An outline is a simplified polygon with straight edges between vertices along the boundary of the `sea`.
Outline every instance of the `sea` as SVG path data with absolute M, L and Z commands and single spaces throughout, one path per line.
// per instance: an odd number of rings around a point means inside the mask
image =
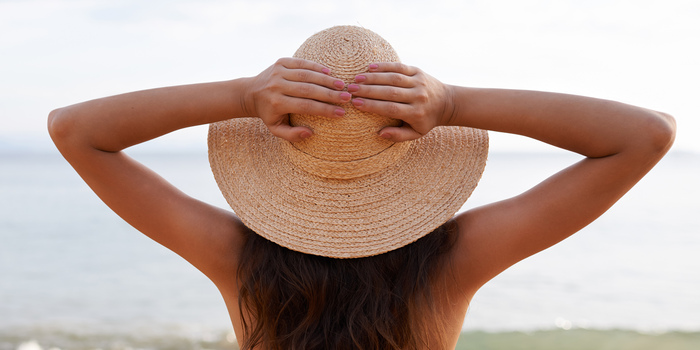
M 180 257 L 147 238 L 122 221 L 99 200 L 57 152 L 30 153 L 8 152 L 0 154 L 0 350 L 38 350 L 237 349 L 224 302 L 212 283 Z M 595 222 L 559 244 L 521 262 L 493 279 L 476 294 L 466 318 L 457 349 L 700 349 L 700 154 L 672 152 L 620 201 Z M 481 182 L 462 210 L 514 196 L 582 157 L 567 153 L 492 152 Z M 133 156 L 194 197 L 228 209 L 211 174 L 205 152 L 162 153 L 140 153 Z

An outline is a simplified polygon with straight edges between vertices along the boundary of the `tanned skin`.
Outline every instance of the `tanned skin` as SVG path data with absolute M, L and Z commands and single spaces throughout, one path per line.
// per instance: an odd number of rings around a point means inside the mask
M 356 76 L 356 82 L 347 86 L 329 75 L 329 70 L 320 64 L 284 57 L 257 76 L 226 81 L 146 90 L 88 101 L 51 111 L 48 121 L 49 132 L 58 149 L 96 194 L 116 213 L 138 230 L 183 257 L 212 280 L 223 295 L 237 338 L 243 338 L 238 308 L 235 276 L 238 265 L 237 254 L 242 245 L 242 223 L 233 213 L 202 202 L 186 195 L 151 170 L 127 156 L 122 150 L 179 129 L 239 117 L 260 117 L 275 136 L 294 142 L 314 135 L 310 128 L 289 126 L 289 112 L 343 118 L 344 110 L 333 104 L 351 102 L 360 110 L 404 120 L 402 127 L 386 127 L 379 132 L 380 136 L 398 142 L 419 138 L 438 125 L 465 126 L 522 135 L 583 155 L 584 159 L 560 171 L 531 189 L 515 197 L 473 209 L 458 215 L 459 236 L 450 257 L 453 269 L 444 272 L 451 282 L 434 286 L 452 327 L 447 343 L 455 346 L 471 298 L 483 284 L 517 262 L 557 243 L 581 229 L 604 213 L 657 163 L 672 145 L 676 129 L 674 119 L 667 114 L 611 101 L 571 95 L 529 91 L 469 88 L 444 84 L 417 68 L 398 63 L 377 63 L 369 66 L 369 72 Z

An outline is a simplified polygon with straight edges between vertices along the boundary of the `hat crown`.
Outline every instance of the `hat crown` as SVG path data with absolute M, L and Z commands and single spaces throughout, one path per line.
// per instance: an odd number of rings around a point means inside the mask
M 380 154 L 392 148 L 406 148 L 404 147 L 393 147 L 395 143 L 377 136 L 382 127 L 401 125 L 399 120 L 359 111 L 350 102 L 338 105 L 345 109 L 345 115 L 340 118 L 331 118 L 301 114 L 290 114 L 290 124 L 294 126 L 307 126 L 313 130 L 314 136 L 292 144 L 293 149 L 304 154 L 290 155 L 294 163 L 308 169 L 310 164 L 300 164 L 308 161 L 310 157 L 319 160 L 327 166 L 329 162 L 357 162 Z M 398 55 L 387 41 L 372 31 L 357 26 L 336 26 L 317 33 L 306 40 L 293 56 L 322 64 L 330 69 L 330 75 L 343 81 L 347 84 L 354 82 L 355 76 L 368 71 L 369 64 L 379 62 L 399 62 Z M 379 169 L 359 169 L 356 163 L 351 174 L 337 174 L 337 168 L 333 171 L 321 171 L 327 176 L 353 177 L 365 175 Z M 378 167 L 377 162 L 365 162 L 374 168 Z M 391 165 L 386 162 L 380 162 L 384 166 Z
M 309 60 L 322 64 L 331 70 L 330 75 L 338 78 L 347 83 L 353 82 L 356 75 L 368 71 L 369 64 L 380 62 L 400 62 L 399 57 L 391 45 L 382 37 L 370 30 L 355 26 L 335 26 L 317 33 L 308 38 L 295 52 L 294 57 Z

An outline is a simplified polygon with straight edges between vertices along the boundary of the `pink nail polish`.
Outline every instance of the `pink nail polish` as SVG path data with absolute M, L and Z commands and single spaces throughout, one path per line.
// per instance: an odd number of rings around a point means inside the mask
M 366 80 L 366 76 L 362 75 L 359 75 L 355 77 L 355 81 L 358 82 L 362 82 Z
M 328 74 L 330 73 L 330 69 L 326 68 L 323 68 L 322 71 L 324 74 Z
M 350 93 L 346 92 L 342 92 L 340 95 L 341 100 L 348 101 L 351 99 L 352 95 Z
M 303 139 L 305 139 L 311 136 L 311 133 L 305 131 L 300 134 L 300 137 Z
M 343 89 L 345 86 L 344 82 L 339 80 L 338 80 L 334 82 L 334 86 L 339 89 Z
M 345 112 L 345 110 L 341 108 L 336 108 L 338 109 L 335 109 L 334 113 L 338 116 L 344 116 Z
M 349 84 L 347 90 L 349 92 L 355 92 L 359 91 L 359 86 L 355 84 Z
M 388 133 L 381 133 L 379 136 L 386 139 L 388 139 L 392 136 Z
M 378 69 L 378 64 L 370 64 L 369 67 L 370 70 L 373 70 Z
M 358 107 L 364 105 L 364 101 L 361 99 L 357 98 L 352 100 L 353 105 L 358 106 Z

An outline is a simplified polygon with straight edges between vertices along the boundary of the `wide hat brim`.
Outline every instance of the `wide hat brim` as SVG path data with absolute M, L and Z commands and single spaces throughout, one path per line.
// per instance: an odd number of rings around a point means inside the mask
M 482 175 L 488 152 L 487 132 L 483 130 L 459 127 L 438 127 L 413 143 L 399 162 L 379 172 L 358 178 L 345 180 L 325 178 L 310 174 L 290 162 L 282 148 L 285 141 L 273 136 L 258 118 L 240 118 L 212 124 L 209 133 L 210 164 L 219 187 L 231 207 L 245 225 L 261 236 L 290 249 L 309 254 L 338 258 L 355 258 L 381 254 L 409 244 L 429 233 L 450 219 L 468 199 Z

